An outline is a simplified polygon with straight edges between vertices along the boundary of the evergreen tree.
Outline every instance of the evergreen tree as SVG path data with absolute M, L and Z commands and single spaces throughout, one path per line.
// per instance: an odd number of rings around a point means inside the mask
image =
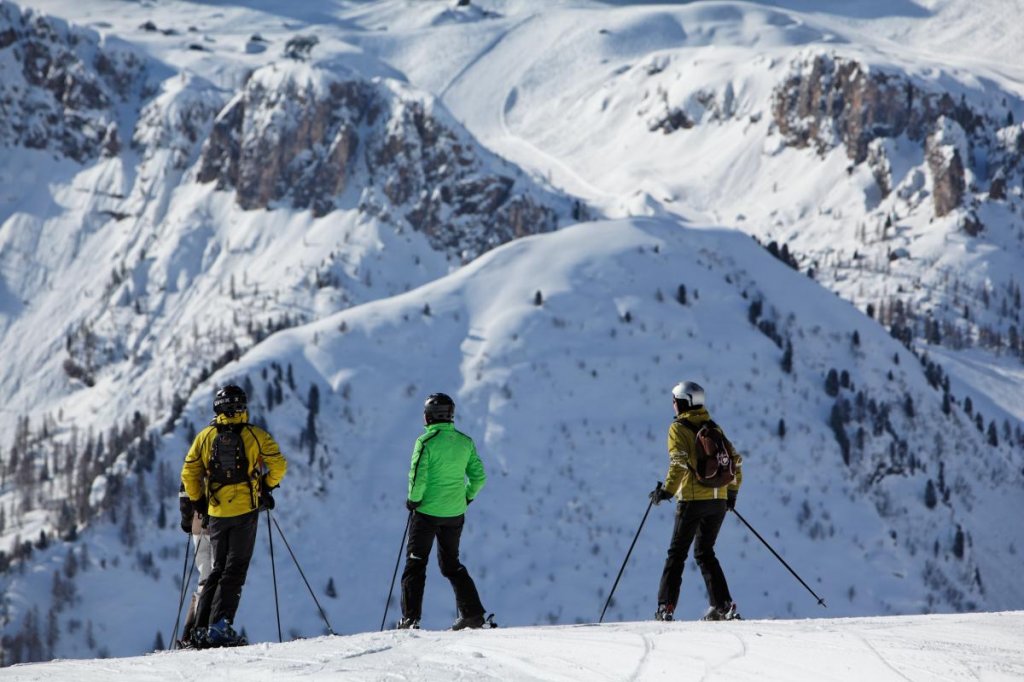
M 915 409 L 913 399 L 909 393 L 905 395 L 903 404 L 904 412 L 908 419 L 913 419 L 915 416 Z
M 69 548 L 63 564 L 63 571 L 66 578 L 70 580 L 74 578 L 78 571 L 78 561 L 73 550 Z
M 843 423 L 842 410 L 838 402 L 832 406 L 829 422 L 841 450 L 844 464 L 848 466 L 850 463 L 850 442 Z
M 953 554 L 958 559 L 963 559 L 965 551 L 965 536 L 962 528 L 958 525 L 954 539 L 953 548 Z
M 784 439 L 786 434 L 786 425 L 784 419 L 780 418 L 778 423 L 777 432 L 780 439 Z
M 973 402 L 969 396 L 965 397 L 963 407 L 965 413 L 969 416 L 973 416 Z
M 836 397 L 839 392 L 839 377 L 837 371 L 833 368 L 831 368 L 828 373 L 825 382 L 825 392 L 831 397 Z
M 781 362 L 781 367 L 784 372 L 791 375 L 793 368 L 793 349 L 791 341 L 787 339 Z
M 333 599 L 337 598 L 337 593 L 334 581 L 332 576 L 328 582 L 325 591 L 326 596 Z
M 687 305 L 687 290 L 685 284 L 680 284 L 677 290 L 677 301 L 682 305 Z
M 129 548 L 134 547 L 137 541 L 137 531 L 133 516 L 133 506 L 129 496 L 125 496 L 124 513 L 122 517 L 122 522 L 120 536 L 121 541 Z
M 318 443 L 318 437 L 316 423 L 316 417 L 319 411 L 320 402 L 319 399 L 319 390 L 316 383 L 312 383 L 310 387 L 309 393 L 307 401 L 308 405 L 308 409 L 306 426 L 304 434 L 305 440 L 309 447 L 309 464 L 312 465 L 315 457 L 315 450 Z
M 543 303 L 543 296 L 541 291 L 537 290 L 535 293 L 533 302 L 535 306 L 541 306 Z
M 928 509 L 933 509 L 937 504 L 937 492 L 933 480 L 929 478 L 926 484 L 924 499 L 925 504 Z
M 758 299 L 751 302 L 748 310 L 748 321 L 755 326 L 763 311 L 763 302 L 759 299 Z
M 52 606 L 47 614 L 46 642 L 49 658 L 55 658 L 55 649 L 60 637 L 60 630 L 58 618 L 55 610 Z
M 153 646 L 153 651 L 162 651 L 166 649 L 163 637 L 161 631 L 157 631 Z
M 995 421 L 990 421 L 987 432 L 987 439 L 989 444 L 994 447 L 998 447 L 999 442 L 998 437 L 998 433 Z

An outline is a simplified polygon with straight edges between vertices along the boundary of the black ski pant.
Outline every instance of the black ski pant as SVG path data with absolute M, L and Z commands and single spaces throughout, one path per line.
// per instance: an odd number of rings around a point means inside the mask
M 233 622 L 255 545 L 258 522 L 258 511 L 253 511 L 240 516 L 223 518 L 210 517 L 208 527 L 212 553 L 212 570 L 201 593 L 196 615 L 195 627 L 206 627 L 223 619 Z
M 678 504 L 672 536 L 659 588 L 658 605 L 669 605 L 674 609 L 678 600 L 685 561 L 691 545 L 696 540 L 694 558 L 702 574 L 707 590 L 710 605 L 724 609 L 732 600 L 724 574 L 714 551 L 714 545 L 727 512 L 726 499 L 683 502 Z
M 407 560 L 402 576 L 402 610 L 404 618 L 420 620 L 429 554 L 436 536 L 438 544 L 437 558 L 442 575 L 449 580 L 455 593 L 456 602 L 460 615 L 466 617 L 482 616 L 485 611 L 474 583 L 466 568 L 459 560 L 459 545 L 464 522 L 464 515 L 453 517 L 438 517 L 412 512 L 407 549 Z

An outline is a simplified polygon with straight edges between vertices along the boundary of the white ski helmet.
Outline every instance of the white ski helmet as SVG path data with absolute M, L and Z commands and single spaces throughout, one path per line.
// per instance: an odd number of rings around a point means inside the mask
M 696 407 L 705 405 L 705 393 L 703 388 L 697 383 L 690 381 L 682 381 L 672 388 L 672 392 L 673 398 L 677 401 L 688 401 L 690 407 Z

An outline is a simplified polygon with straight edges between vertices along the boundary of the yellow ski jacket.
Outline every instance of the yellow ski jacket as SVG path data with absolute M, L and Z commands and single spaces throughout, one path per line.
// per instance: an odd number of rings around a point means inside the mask
M 287 462 L 275 440 L 264 430 L 248 423 L 247 411 L 230 417 L 219 413 L 211 424 L 198 433 L 185 459 L 180 477 L 190 500 L 197 501 L 205 496 L 209 500 L 208 512 L 210 516 L 219 518 L 239 516 L 257 509 L 265 466 L 267 483 L 272 487 L 279 485 L 287 470 Z M 213 442 L 217 434 L 216 424 L 244 424 L 240 433 L 249 467 L 249 480 L 244 483 L 226 485 L 210 494 L 207 475 Z

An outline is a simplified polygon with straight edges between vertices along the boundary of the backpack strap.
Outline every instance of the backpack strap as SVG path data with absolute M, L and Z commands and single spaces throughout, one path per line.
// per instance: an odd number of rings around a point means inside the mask
M 239 425 L 239 436 L 241 439 L 241 430 L 244 429 L 248 430 L 257 446 L 258 453 L 257 459 L 249 473 L 247 480 L 249 485 L 251 506 L 254 510 L 258 505 L 259 501 L 253 485 L 254 478 L 262 478 L 263 472 L 263 453 L 259 438 L 255 432 L 252 424 L 247 422 Z

